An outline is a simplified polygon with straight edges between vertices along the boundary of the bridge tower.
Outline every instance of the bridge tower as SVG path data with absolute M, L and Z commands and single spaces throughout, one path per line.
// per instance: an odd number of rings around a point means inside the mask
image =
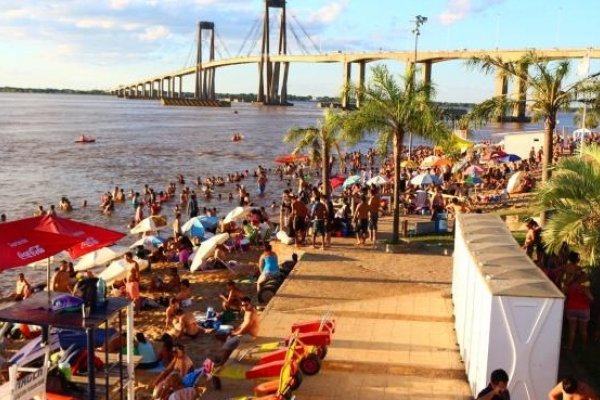
M 202 21 L 198 23 L 197 44 L 197 51 L 194 95 L 196 99 L 209 100 L 213 100 L 216 98 L 215 89 L 215 68 L 202 69 L 203 53 L 202 49 L 203 43 L 202 39 L 204 30 L 210 37 L 209 53 L 208 62 L 213 61 L 215 57 L 215 38 L 214 23 L 211 22 Z
M 264 12 L 261 57 L 259 64 L 259 84 L 257 101 L 266 105 L 288 105 L 287 98 L 287 85 L 289 69 L 289 62 L 270 62 L 270 30 L 269 17 L 271 8 L 280 9 L 279 36 L 277 55 L 283 55 L 287 54 L 287 35 L 286 4 L 286 0 L 264 0 L 265 7 Z M 283 71 L 281 71 L 281 64 L 283 64 Z

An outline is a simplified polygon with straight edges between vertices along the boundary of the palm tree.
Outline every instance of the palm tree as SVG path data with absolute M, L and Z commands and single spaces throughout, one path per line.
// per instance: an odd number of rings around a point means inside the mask
M 525 90 L 530 96 L 525 100 L 533 114 L 533 120 L 544 120 L 544 135 L 542 181 L 547 181 L 550 176 L 550 171 L 553 155 L 553 137 L 557 122 L 557 113 L 562 110 L 568 110 L 571 103 L 586 97 L 597 97 L 600 92 L 600 87 L 594 78 L 599 74 L 590 75 L 577 80 L 573 83 L 567 83 L 571 69 L 571 64 L 568 60 L 553 62 L 542 59 L 534 52 L 530 52 L 514 63 L 508 63 L 500 58 L 487 55 L 473 58 L 466 63 L 472 67 L 479 67 L 486 73 L 499 72 L 500 77 L 514 79 L 523 84 Z M 500 95 L 486 100 L 475 107 L 470 114 L 470 118 L 480 124 L 488 122 L 494 118 L 498 118 L 504 116 L 504 111 L 517 105 L 523 100 L 516 98 L 510 98 L 506 95 Z
M 573 117 L 573 123 L 575 126 L 579 126 L 584 128 L 593 129 L 600 125 L 600 110 L 595 109 L 591 109 L 586 110 L 585 115 L 582 109 L 578 109 L 575 113 Z M 583 120 L 585 117 L 585 123 Z
M 410 132 L 429 139 L 441 139 L 447 137 L 450 133 L 442 121 L 442 113 L 430 100 L 433 96 L 433 89 L 430 84 L 417 82 L 415 78 L 415 67 L 411 65 L 406 74 L 398 81 L 393 77 L 386 67 L 381 65 L 373 68 L 371 82 L 365 87 L 351 88 L 361 99 L 361 107 L 344 118 L 344 129 L 349 144 L 356 144 L 367 134 L 378 133 L 377 143 L 381 154 L 388 154 L 391 146 L 393 150 L 394 180 L 393 209 L 393 229 L 392 242 L 396 244 L 399 240 L 400 210 L 399 198 L 400 194 L 400 168 L 403 141 L 406 134 Z
M 542 236 L 546 248 L 551 252 L 556 253 L 565 242 L 572 248 L 580 253 L 591 265 L 596 265 L 600 258 L 600 148 L 595 145 L 581 148 L 581 157 L 571 157 L 563 159 L 558 163 L 555 171 L 551 178 L 536 191 L 537 205 L 540 210 L 552 210 L 546 222 Z
M 309 150 L 311 162 L 316 165 L 320 163 L 322 171 L 322 178 L 323 194 L 329 196 L 329 180 L 331 171 L 330 158 L 333 148 L 341 159 L 342 127 L 342 120 L 341 115 L 327 109 L 324 114 L 323 119 L 318 122 L 318 127 L 298 128 L 293 128 L 288 131 L 284 137 L 284 142 L 289 143 L 293 143 L 295 147 L 292 153 L 297 154 L 305 150 Z

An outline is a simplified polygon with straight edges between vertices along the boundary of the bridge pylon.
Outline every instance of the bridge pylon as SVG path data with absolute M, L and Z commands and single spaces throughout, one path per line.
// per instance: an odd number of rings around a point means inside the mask
M 259 65 L 259 84 L 257 102 L 267 105 L 290 105 L 287 100 L 287 85 L 289 70 L 289 62 L 270 62 L 270 28 L 269 17 L 271 8 L 280 9 L 278 49 L 276 54 L 281 55 L 287 54 L 287 33 L 286 0 L 264 0 L 265 7 L 264 12 L 261 54 Z
M 215 68 L 202 68 L 203 56 L 203 32 L 206 31 L 210 38 L 210 43 L 208 51 L 208 62 L 215 60 L 215 39 L 214 22 L 201 21 L 198 23 L 197 40 L 197 51 L 194 95 L 196 99 L 207 100 L 215 100 L 216 96 L 215 87 Z

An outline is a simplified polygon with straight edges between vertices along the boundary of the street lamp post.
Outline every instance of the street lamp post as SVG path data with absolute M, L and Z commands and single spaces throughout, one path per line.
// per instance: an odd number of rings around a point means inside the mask
M 427 17 L 421 15 L 417 15 L 414 20 L 415 26 L 412 32 L 415 36 L 414 49 L 414 54 L 413 67 L 416 71 L 417 55 L 418 38 L 420 35 L 420 27 L 427 21 Z M 408 159 L 411 160 L 412 158 L 412 132 L 409 132 L 409 150 Z

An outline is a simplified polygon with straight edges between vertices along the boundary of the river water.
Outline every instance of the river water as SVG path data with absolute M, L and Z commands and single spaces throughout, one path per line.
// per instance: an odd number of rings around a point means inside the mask
M 292 107 L 256 107 L 248 104 L 234 103 L 231 108 L 165 107 L 156 101 L 127 100 L 106 96 L 23 94 L 0 93 L 0 213 L 6 213 L 10 220 L 31 215 L 40 203 L 47 209 L 50 204 L 57 204 L 62 196 L 67 196 L 76 209 L 68 217 L 124 231 L 133 214 L 129 205 L 118 205 L 112 216 L 103 216 L 98 209 L 100 195 L 116 186 L 140 191 L 145 183 L 160 191 L 179 174 L 183 174 L 192 189 L 197 178 L 255 169 L 259 164 L 270 168 L 276 155 L 288 154 L 292 147 L 281 142 L 282 136 L 290 127 L 314 125 L 323 112 L 312 103 L 300 103 Z M 475 133 L 475 140 L 491 139 L 500 140 L 494 132 L 536 128 L 535 123 L 524 126 L 512 124 L 485 128 Z M 200 201 L 200 206 L 216 207 L 223 215 L 236 204 L 226 201 L 227 193 L 234 192 L 234 184 L 216 190 L 223 194 L 223 200 Z M 257 203 L 265 206 L 276 200 L 285 183 L 272 176 L 267 196 Z M 82 133 L 98 138 L 95 144 L 81 145 L 73 142 Z M 2 273 L 2 282 L 9 280 L 11 289 L 18 269 Z M 251 194 L 256 192 L 254 178 L 244 181 Z M 234 132 L 240 132 L 245 136 L 242 142 L 230 142 Z M 172 217 L 171 204 L 164 214 Z M 89 205 L 84 209 L 79 206 L 86 199 Z M 371 138 L 363 146 L 373 145 Z

